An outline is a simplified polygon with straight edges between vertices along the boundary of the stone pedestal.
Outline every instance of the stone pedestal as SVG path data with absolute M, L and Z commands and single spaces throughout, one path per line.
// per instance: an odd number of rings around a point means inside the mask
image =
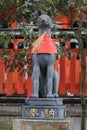
M 30 98 L 26 100 L 25 103 L 22 107 L 22 117 L 23 119 L 42 120 L 48 120 L 46 119 L 51 120 L 64 119 L 65 117 L 65 106 L 63 104 L 63 99 L 59 98 Z
M 59 120 L 34 120 L 20 119 L 16 119 L 14 120 L 13 121 L 13 130 L 70 130 L 70 120 L 69 119 Z

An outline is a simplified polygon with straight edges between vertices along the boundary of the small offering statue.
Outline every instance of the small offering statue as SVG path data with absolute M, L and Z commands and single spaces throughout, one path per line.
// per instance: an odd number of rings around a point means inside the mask
M 57 98 L 58 96 L 59 77 L 59 73 L 55 70 L 54 66 L 56 59 L 57 50 L 55 45 L 51 37 L 51 33 L 52 21 L 50 13 L 50 11 L 49 10 L 47 14 L 41 14 L 41 12 L 38 13 L 37 25 L 38 27 L 38 38 L 34 43 L 34 45 L 32 51 L 33 70 L 32 74 L 32 78 L 33 94 L 30 96 L 33 98 Z

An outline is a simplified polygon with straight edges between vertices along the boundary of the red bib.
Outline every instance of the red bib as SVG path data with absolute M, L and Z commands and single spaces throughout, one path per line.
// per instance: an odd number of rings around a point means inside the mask
M 57 54 L 57 50 L 55 45 L 50 35 L 49 34 L 45 34 L 45 35 L 41 44 L 40 48 L 39 48 L 37 53 L 44 53 L 53 54 Z M 33 48 L 31 53 L 35 53 L 33 50 Z

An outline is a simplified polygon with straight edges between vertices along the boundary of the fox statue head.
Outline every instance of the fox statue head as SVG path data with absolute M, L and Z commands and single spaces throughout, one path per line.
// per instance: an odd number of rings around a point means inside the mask
M 45 32 L 49 34 L 51 34 L 52 23 L 51 14 L 49 10 L 47 13 L 48 14 L 42 14 L 40 10 L 38 13 L 37 24 L 39 30 L 39 34 L 43 34 Z

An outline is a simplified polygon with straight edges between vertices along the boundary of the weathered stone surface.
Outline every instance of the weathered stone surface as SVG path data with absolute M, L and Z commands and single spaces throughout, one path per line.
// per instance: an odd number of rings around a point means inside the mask
M 50 120 L 64 119 L 65 117 L 65 106 L 63 104 L 63 99 L 59 98 L 30 98 L 25 101 L 26 102 L 22 107 L 22 118 L 25 119 L 41 120 L 47 120 L 52 119 Z
M 45 106 L 43 105 L 47 106 L 47 105 L 51 106 L 55 105 L 53 106 L 58 105 L 63 105 L 63 99 L 61 98 L 26 98 L 25 103 L 25 104 L 29 105 L 33 105 L 34 106 L 36 105 L 43 106 L 41 105 Z
M 3 105 L 1 106 L 0 104 L 0 116 L 13 116 L 11 115 L 16 116 L 21 116 L 21 106 L 15 106 L 17 105 L 13 106 L 9 105 L 10 106 L 6 105 L 5 106 Z
M 2 104 L 0 102 L 0 121 L 4 123 L 9 125 L 10 128 L 11 128 L 13 124 L 13 120 L 15 119 L 19 119 L 22 118 L 21 111 L 22 104 L 18 103 L 8 103 L 10 104 L 6 103 Z M 66 117 L 69 117 L 70 119 L 70 130 L 81 130 L 80 126 L 81 128 L 81 104 L 65 104 L 66 108 Z M 86 118 L 86 130 L 87 130 L 87 117 Z M 1 129 L 0 130 L 4 130 L 3 125 L 2 128 L 0 124 Z M 87 113 L 85 114 L 87 115 Z M 6 128 L 5 130 L 7 130 Z M 12 129 L 8 129 L 10 130 Z
M 70 122 L 70 130 L 81 130 L 81 117 L 71 117 Z M 86 117 L 86 122 L 85 127 L 86 129 L 84 130 L 87 130 L 87 119 Z
M 4 122 L 3 123 L 0 119 L 0 130 L 12 130 L 11 126 Z
M 69 119 L 59 120 L 41 120 L 43 121 L 39 120 L 38 121 L 36 120 L 32 120 L 20 119 L 17 119 L 13 120 L 13 130 L 70 130 L 70 120 Z

